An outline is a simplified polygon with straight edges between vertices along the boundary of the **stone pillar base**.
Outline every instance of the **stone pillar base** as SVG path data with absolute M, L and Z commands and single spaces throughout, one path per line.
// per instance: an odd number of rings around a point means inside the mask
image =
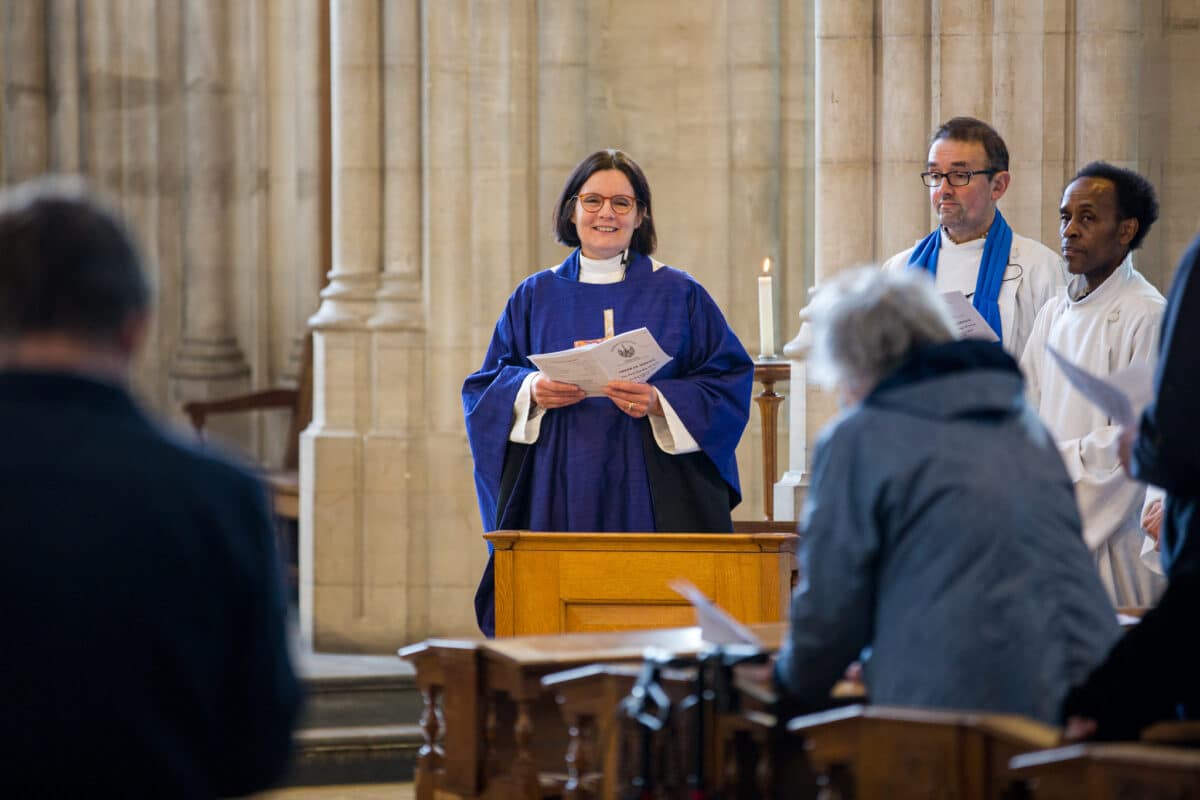
M 171 408 L 167 412 L 174 417 L 181 417 L 183 404 L 190 401 L 218 399 L 244 394 L 250 390 L 250 369 L 234 338 L 202 339 L 185 337 L 181 342 L 169 372 Z M 256 450 L 253 439 L 254 421 L 250 414 L 220 414 L 206 420 L 205 432 L 207 437 L 230 446 L 235 450 L 252 452 Z
M 803 504 L 807 493 L 809 477 L 805 472 L 788 470 L 774 486 L 774 521 L 798 521 L 803 508 Z
M 361 329 L 317 330 L 314 335 L 314 422 L 301 436 L 300 577 L 300 623 L 302 644 L 318 651 L 356 653 L 391 653 L 422 633 L 413 629 L 429 615 L 424 603 L 428 588 L 413 577 L 424 573 L 425 558 L 413 525 L 422 519 L 422 508 L 413 505 L 411 487 L 424 481 L 423 447 L 413 437 L 410 413 L 422 385 L 421 339 L 412 333 Z
M 316 651 L 350 653 L 391 653 L 414 637 L 409 635 L 409 586 L 406 577 L 410 536 L 401 476 L 418 466 L 410 463 L 411 449 L 403 438 L 309 431 L 301 437 L 300 622 L 302 644 Z

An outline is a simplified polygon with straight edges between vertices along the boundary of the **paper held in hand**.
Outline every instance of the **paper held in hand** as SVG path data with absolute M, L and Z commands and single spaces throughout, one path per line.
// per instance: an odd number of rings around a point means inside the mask
M 1141 414 L 1153 397 L 1153 383 L 1154 365 L 1145 363 L 1135 363 L 1104 378 L 1095 375 L 1074 364 L 1053 348 L 1047 345 L 1047 350 L 1062 370 L 1072 385 L 1116 424 L 1129 428 L 1136 427 Z
M 669 584 L 670 588 L 689 600 L 695 608 L 702 640 L 714 645 L 748 645 L 761 649 L 762 643 L 755 634 L 706 597 L 695 585 L 680 577 Z
M 602 388 L 610 381 L 615 380 L 643 383 L 671 359 L 661 348 L 647 328 L 642 327 L 605 340 L 576 348 L 550 353 L 533 355 L 528 358 L 551 380 L 578 385 L 589 396 L 603 396 Z
M 999 341 L 999 338 L 991 327 L 978 312 L 962 292 L 957 290 L 943 293 L 943 297 L 951 314 L 954 324 L 955 334 L 958 339 L 977 339 L 994 342 Z

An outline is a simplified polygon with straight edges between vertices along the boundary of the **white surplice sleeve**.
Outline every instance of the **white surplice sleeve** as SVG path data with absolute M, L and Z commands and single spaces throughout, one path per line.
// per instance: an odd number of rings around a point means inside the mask
M 1143 565 L 1158 575 L 1165 575 L 1161 559 L 1161 554 L 1156 541 L 1149 533 L 1144 533 L 1144 538 L 1140 555 L 1140 559 Z M 1155 502 L 1164 503 L 1166 494 L 1165 490 L 1153 485 L 1147 485 L 1145 498 L 1142 508 L 1142 514 Z
M 1046 344 L 1049 332 L 1054 316 L 1054 303 L 1047 303 L 1038 313 L 1032 326 L 1032 330 L 1026 343 L 1019 364 L 1025 380 L 1027 401 L 1032 408 L 1036 409 L 1040 408 L 1041 392 L 1041 370 L 1046 354 Z
M 665 397 L 655 389 L 659 404 L 664 413 L 662 418 L 650 415 L 649 419 L 656 443 L 666 454 L 679 455 L 700 451 L 700 447 Z
M 1014 234 L 1014 241 L 1010 254 L 1010 261 L 1020 266 L 1022 273 L 1016 288 L 1012 318 L 1014 329 L 1005 331 L 1005 346 L 1015 355 L 1021 355 L 1028 350 L 1027 346 L 1038 314 L 1047 303 L 1061 296 L 1065 283 L 1061 257 L 1053 251 L 1033 240 Z
M 518 391 L 514 402 L 513 417 L 513 423 L 510 430 L 509 441 L 520 444 L 532 444 L 536 442 L 540 433 L 541 422 L 546 410 L 534 404 L 532 398 L 532 383 L 542 373 L 538 372 L 532 372 L 527 375 Z
M 700 451 L 700 447 L 665 397 L 655 390 L 665 416 L 661 418 L 653 415 L 648 416 L 656 443 L 666 454 L 679 455 Z M 540 433 L 540 426 L 546 410 L 535 405 L 532 400 L 532 383 L 540 373 L 534 371 L 526 377 L 518 391 L 514 404 L 512 426 L 510 430 L 509 441 L 520 444 L 535 444 Z
M 1084 525 L 1084 541 L 1091 550 L 1097 549 L 1130 518 L 1139 519 L 1144 495 L 1144 485 L 1127 477 L 1119 460 L 1119 426 L 1110 424 L 1094 429 L 1082 437 L 1058 441 L 1058 448 L 1076 489 L 1076 495 Z M 1143 316 L 1129 325 L 1120 349 L 1124 361 L 1116 365 L 1117 370 L 1135 363 L 1154 363 L 1157 346 L 1158 317 Z M 1071 401 L 1079 405 L 1080 414 L 1090 414 L 1090 403 L 1076 392 Z M 1036 343 L 1031 336 L 1030 347 Z

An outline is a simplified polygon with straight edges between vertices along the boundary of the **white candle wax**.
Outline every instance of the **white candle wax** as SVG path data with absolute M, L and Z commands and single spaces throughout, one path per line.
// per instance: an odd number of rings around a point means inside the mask
M 773 304 L 773 276 L 769 274 L 769 259 L 764 262 L 764 273 L 758 277 L 758 284 L 760 335 L 760 351 L 762 356 L 775 356 L 775 338 Z

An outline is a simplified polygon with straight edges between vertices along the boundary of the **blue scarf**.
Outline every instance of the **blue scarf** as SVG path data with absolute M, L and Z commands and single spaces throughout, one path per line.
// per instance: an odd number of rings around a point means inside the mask
M 1012 230 L 998 209 L 997 210 L 985 243 L 972 302 L 973 306 L 999 337 L 1003 340 L 1002 326 L 998 300 L 1004 276 L 1007 269 L 1013 236 Z M 940 226 L 916 245 L 908 261 L 908 266 L 921 268 L 936 276 L 941 240 L 941 230 Z

